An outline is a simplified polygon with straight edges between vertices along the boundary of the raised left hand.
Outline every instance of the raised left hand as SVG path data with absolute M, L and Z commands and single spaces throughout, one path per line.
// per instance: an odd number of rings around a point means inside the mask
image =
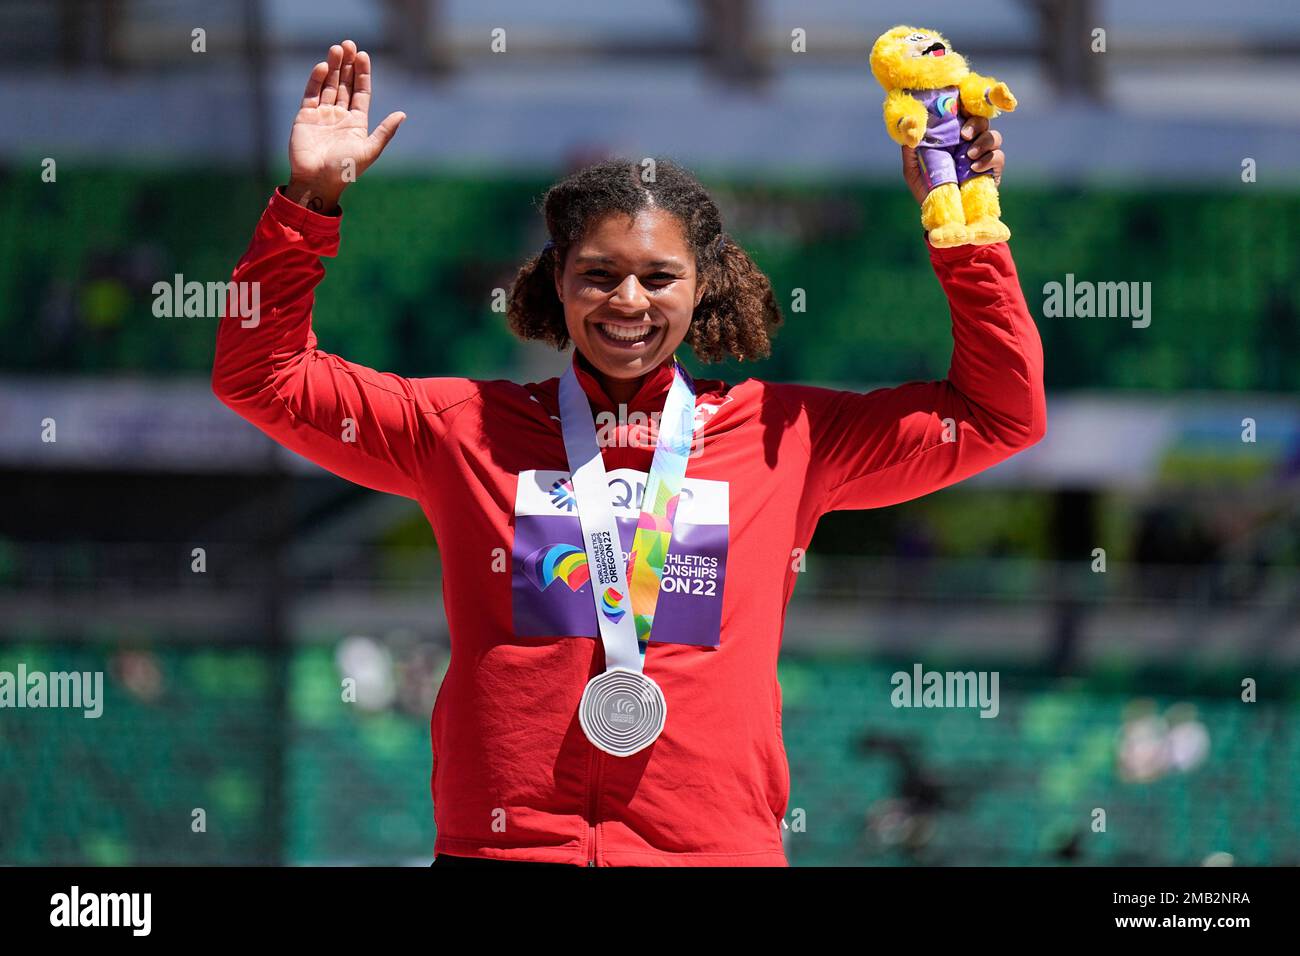
M 990 129 L 988 118 L 966 115 L 963 119 L 961 136 L 966 149 L 971 150 L 972 171 L 978 173 L 991 170 L 995 183 L 999 185 L 1005 163 L 1005 155 L 1001 148 L 1002 136 L 997 130 Z M 901 146 L 903 174 L 908 186 L 918 203 L 922 203 L 929 191 L 914 149 Z

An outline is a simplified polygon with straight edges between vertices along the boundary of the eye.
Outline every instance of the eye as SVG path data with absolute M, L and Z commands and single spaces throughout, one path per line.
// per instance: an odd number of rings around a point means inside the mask
M 923 34 L 913 34 L 907 37 L 908 42 L 918 42 L 927 38 L 927 35 Z
M 583 271 L 579 274 L 589 282 L 595 285 L 606 285 L 622 280 L 607 268 L 594 267 Z M 640 280 L 643 287 L 658 290 L 666 287 L 681 277 L 665 271 L 659 271 L 644 277 Z

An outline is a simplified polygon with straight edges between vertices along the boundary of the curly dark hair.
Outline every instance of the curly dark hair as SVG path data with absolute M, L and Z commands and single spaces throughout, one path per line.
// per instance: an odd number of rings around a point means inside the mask
M 669 160 L 654 160 L 654 177 L 643 179 L 641 163 L 617 158 L 584 168 L 550 187 L 540 202 L 550 239 L 543 251 L 529 259 L 519 270 L 510 289 L 508 319 L 511 330 L 520 338 L 542 340 L 561 350 L 570 343 L 562 304 L 555 291 L 554 272 L 592 223 L 610 212 L 632 215 L 652 205 L 673 214 L 682 224 L 689 244 L 695 254 L 698 280 L 705 284 L 705 292 L 694 312 L 685 340 L 702 362 L 719 362 L 728 357 L 751 361 L 770 355 L 771 337 L 783 319 L 768 279 L 739 245 L 723 233 L 719 208 L 704 186 L 688 170 Z

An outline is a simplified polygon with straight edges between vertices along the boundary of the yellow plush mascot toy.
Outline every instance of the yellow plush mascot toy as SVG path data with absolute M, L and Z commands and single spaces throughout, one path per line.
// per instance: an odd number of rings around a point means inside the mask
M 962 56 L 954 52 L 949 42 L 937 32 L 899 25 L 877 38 L 869 58 L 873 74 L 886 92 L 884 119 L 889 135 L 900 144 L 914 149 L 930 190 L 923 203 L 921 220 L 934 247 L 992 243 L 1009 239 L 1010 231 L 1002 221 L 997 187 L 990 172 L 972 173 L 960 131 L 959 105 L 969 114 L 990 118 L 1016 108 L 1016 100 L 1005 83 L 971 72 Z

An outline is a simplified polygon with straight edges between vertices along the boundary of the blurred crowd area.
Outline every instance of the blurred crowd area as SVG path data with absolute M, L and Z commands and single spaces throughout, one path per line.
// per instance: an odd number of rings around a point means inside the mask
M 1150 669 L 1117 664 L 1065 681 L 1015 662 L 1001 668 L 1000 716 L 984 721 L 974 710 L 900 710 L 890 705 L 891 674 L 912 662 L 795 654 L 783 659 L 784 727 L 793 782 L 785 847 L 793 865 L 1300 865 L 1298 688 L 1265 678 L 1268 700 L 1247 708 L 1222 692 L 1220 677 L 1207 669 Z M 105 670 L 108 695 L 99 721 L 63 711 L 6 714 L 0 764 L 0 859 L 5 864 L 427 863 L 433 836 L 428 789 L 428 706 L 445 658 L 411 634 L 316 636 L 279 660 L 262 648 L 190 647 L 136 633 L 77 647 L 37 643 L 0 648 L 0 669 Z M 356 703 L 340 705 L 342 676 L 357 679 Z M 288 710 L 275 707 L 269 686 L 286 678 Z M 194 809 L 204 810 L 204 830 L 192 827 Z M 926 666 L 967 665 L 932 657 Z M 273 798 L 293 809 L 278 817 Z
M 1260 500 L 1250 522 L 1229 494 L 1203 491 L 1180 505 L 1116 494 L 1082 498 L 1078 492 L 957 489 L 888 510 L 827 515 L 818 529 L 788 615 L 779 677 L 792 784 L 787 847 L 794 865 L 1007 864 L 1300 864 L 1300 673 L 1296 658 L 1298 516 Z M 290 478 L 275 493 L 256 479 L 216 476 L 203 481 L 101 474 L 55 481 L 43 494 L 64 501 L 98 490 L 117 512 L 70 522 L 63 541 L 6 539 L 0 549 L 0 671 L 104 671 L 103 717 L 85 720 L 77 711 L 6 711 L 0 721 L 0 861 L 7 863 L 426 863 L 432 843 L 427 720 L 449 659 L 449 634 L 439 604 L 440 557 L 415 504 L 377 497 L 329 477 Z M 931 670 L 997 672 L 1001 697 L 996 720 L 969 710 L 895 709 L 890 675 L 918 663 Z M 1069 551 L 1079 515 L 1089 510 L 1107 560 L 1102 573 L 1083 544 Z M 286 528 L 257 527 L 270 501 L 288 507 Z M 113 529 L 156 530 L 148 542 L 112 540 Z M 207 570 L 193 574 L 191 546 L 204 541 Z M 193 809 L 204 809 L 207 830 L 191 830 Z M 1106 831 L 1092 829 L 1095 809 L 1106 810 Z M 317 523 L 342 525 L 321 536 Z
M 1135 329 L 1129 316 L 1078 316 L 1040 323 L 1052 389 L 1295 391 L 1300 385 L 1300 309 L 1294 279 L 1300 256 L 1300 230 L 1276 227 L 1300 219 L 1300 192 L 1060 191 L 1017 186 L 1013 179 L 1003 191 L 1004 215 L 1016 224 L 1014 248 L 1020 281 L 1033 310 L 1041 312 L 1049 282 L 1150 282 L 1150 326 Z M 0 171 L 0 296 L 6 303 L 0 327 L 11 344 L 0 358 L 0 369 L 15 372 L 127 374 L 166 377 L 201 374 L 210 361 L 214 317 L 155 316 L 156 282 L 227 282 L 269 195 L 245 177 L 201 171 L 83 171 L 56 189 L 12 168 Z M 409 375 L 457 374 L 484 377 L 553 372 L 554 363 L 510 337 L 503 314 L 493 311 L 494 290 L 508 288 L 517 268 L 546 241 L 535 203 L 550 179 L 432 176 L 368 180 L 346 197 L 342 247 L 319 290 L 314 319 L 322 347 L 365 365 Z M 943 377 L 951 347 L 944 301 L 916 229 L 914 202 L 895 184 L 750 181 L 710 178 L 729 229 L 770 277 L 786 318 L 769 361 L 694 369 L 734 381 L 748 376 L 856 385 Z
M 306 73 L 329 43 L 351 36 L 376 57 L 376 114 L 403 108 L 410 117 L 381 162 L 344 199 L 343 245 L 320 287 L 313 320 L 322 348 L 387 372 L 541 380 L 559 373 L 568 357 L 512 339 L 492 300 L 545 239 L 535 202 L 554 178 L 604 155 L 670 156 L 695 169 L 720 200 L 728 230 L 768 274 L 787 317 L 770 360 L 689 369 L 734 382 L 749 376 L 860 389 L 947 374 L 950 324 L 865 61 L 874 36 L 922 14 L 981 69 L 1011 83 L 1022 105 L 997 121 L 1010 159 L 1001 196 L 1021 283 L 1044 340 L 1050 419 L 1046 441 L 977 479 L 897 508 L 828 514 L 819 525 L 787 617 L 780 675 L 792 782 L 787 845 L 793 864 L 1300 864 L 1300 316 L 1300 100 L 1278 94 L 1300 86 L 1300 10 L 1270 2 L 1067 0 L 858 4 L 826 0 L 657 0 L 629 5 L 461 0 L 228 0 L 13 0 L 0 6 L 0 80 L 16 106 L 0 150 L 0 336 L 0 670 L 103 670 L 107 697 L 100 720 L 61 710 L 0 710 L 0 863 L 428 863 L 433 841 L 428 717 L 449 659 L 436 542 L 414 503 L 355 488 L 276 448 L 216 402 L 207 383 L 217 316 L 159 317 L 157 283 L 226 281 L 283 169 L 283 146 Z M 1001 713 L 893 708 L 889 676 L 920 661 L 928 668 L 1000 673 Z M 1067 281 L 1150 283 L 1150 320 L 1045 315 L 1046 287 Z M 508 34 L 509 54 L 489 50 L 495 27 Z M 806 31 L 806 55 L 790 50 L 793 29 Z M 40 440 L 44 420 L 58 422 L 58 441 Z

